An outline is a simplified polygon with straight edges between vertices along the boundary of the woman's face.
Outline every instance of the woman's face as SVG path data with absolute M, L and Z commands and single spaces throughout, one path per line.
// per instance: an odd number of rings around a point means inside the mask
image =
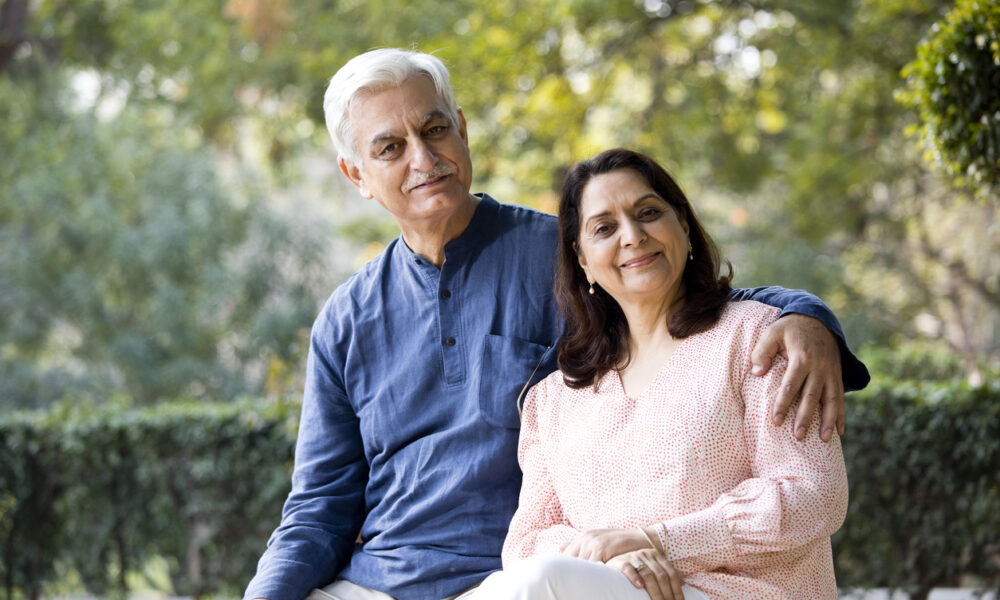
M 687 223 L 679 220 L 676 212 L 666 200 L 659 196 L 639 173 L 631 169 L 620 169 L 593 177 L 583 189 L 580 206 L 581 223 L 577 252 L 580 264 L 590 281 L 595 282 L 608 293 L 626 310 L 632 305 L 654 301 L 665 302 L 668 307 L 682 292 L 682 277 L 690 247 Z

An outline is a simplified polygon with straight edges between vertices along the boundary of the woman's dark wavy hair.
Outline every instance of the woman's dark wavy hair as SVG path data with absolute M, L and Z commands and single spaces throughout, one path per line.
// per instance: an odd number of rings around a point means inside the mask
M 643 177 L 653 190 L 673 207 L 682 223 L 687 221 L 694 259 L 687 262 L 682 278 L 685 291 L 682 308 L 673 315 L 668 325 L 670 334 L 678 339 L 707 330 L 719 320 L 731 289 L 732 267 L 727 260 L 728 275 L 720 276 L 721 264 L 718 249 L 699 221 L 680 187 L 661 166 L 648 156 L 625 149 L 611 149 L 572 166 L 562 185 L 559 209 L 559 227 L 560 241 L 555 288 L 556 297 L 564 323 L 564 332 L 557 345 L 558 365 L 568 386 L 578 389 L 593 384 L 608 370 L 625 367 L 629 361 L 629 328 L 623 312 L 615 300 L 596 285 L 594 294 L 589 293 L 590 285 L 579 263 L 576 248 L 580 234 L 580 203 L 585 186 L 595 176 L 622 169 L 631 169 Z

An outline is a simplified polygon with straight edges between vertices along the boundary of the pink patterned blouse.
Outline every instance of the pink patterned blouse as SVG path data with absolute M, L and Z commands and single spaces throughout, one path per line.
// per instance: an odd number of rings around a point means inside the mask
M 780 358 L 765 377 L 750 376 L 751 349 L 766 327 L 776 319 L 778 310 L 753 301 L 729 303 L 720 320 L 711 330 L 686 338 L 664 364 L 646 391 L 636 397 L 626 396 L 617 372 L 605 374 L 593 388 L 569 389 L 558 370 L 531 389 L 525 402 L 518 457 L 524 474 L 520 502 L 502 551 L 505 565 L 531 555 L 556 552 L 582 531 L 597 528 L 630 528 L 654 525 L 673 565 L 684 573 L 686 583 L 713 598 L 836 599 L 830 537 L 842 524 L 847 508 L 847 479 L 839 439 L 824 444 L 818 437 L 818 416 L 814 418 L 804 442 L 794 440 L 791 417 L 779 429 L 771 425 L 769 408 L 788 363 Z

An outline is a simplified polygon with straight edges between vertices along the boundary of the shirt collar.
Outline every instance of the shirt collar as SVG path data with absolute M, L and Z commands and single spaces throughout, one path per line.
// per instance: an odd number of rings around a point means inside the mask
M 487 194 L 483 193 L 474 194 L 480 199 L 469 225 L 459 236 L 445 245 L 445 252 L 446 258 L 450 252 L 460 252 L 479 245 L 484 241 L 493 230 L 496 217 L 499 210 L 499 203 Z
M 475 196 L 480 200 L 468 225 L 459 236 L 445 245 L 446 261 L 449 254 L 460 253 L 480 245 L 494 229 L 494 225 L 499 209 L 499 203 L 486 193 L 476 193 Z M 397 247 L 402 250 L 401 258 L 412 267 L 422 268 L 433 267 L 431 263 L 416 253 L 408 246 L 400 234 L 395 241 Z

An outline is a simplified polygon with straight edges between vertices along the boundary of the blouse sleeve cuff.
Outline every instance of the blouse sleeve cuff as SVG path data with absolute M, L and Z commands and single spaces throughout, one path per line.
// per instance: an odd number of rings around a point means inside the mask
M 657 529 L 662 547 L 666 550 L 667 559 L 672 561 L 710 554 L 731 549 L 734 543 L 723 513 L 718 507 L 713 506 L 702 510 L 677 517 L 664 522 Z

